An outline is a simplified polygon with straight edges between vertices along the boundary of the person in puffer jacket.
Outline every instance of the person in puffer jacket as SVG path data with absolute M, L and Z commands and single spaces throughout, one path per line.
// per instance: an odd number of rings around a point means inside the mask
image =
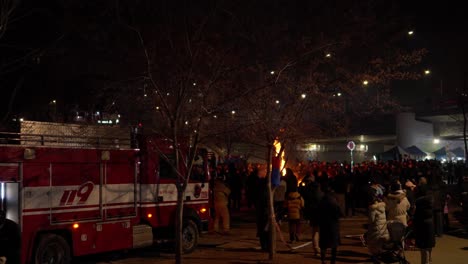
M 368 225 L 368 230 L 366 234 L 367 246 L 369 251 L 372 256 L 374 256 L 382 252 L 383 244 L 389 240 L 389 234 L 387 229 L 385 207 L 385 203 L 376 197 L 374 198 L 369 206 Z
M 299 193 L 296 189 L 291 191 L 288 195 L 286 201 L 285 201 L 288 212 L 289 231 L 290 237 L 290 242 L 292 243 L 299 240 L 300 231 L 301 225 L 300 223 L 301 219 L 301 211 L 304 207 L 304 201 Z
M 214 195 L 215 217 L 213 227 L 215 232 L 220 232 L 219 227 L 221 221 L 222 223 L 223 233 L 228 234 L 230 230 L 230 217 L 228 207 L 229 195 L 231 191 L 224 182 L 220 176 L 214 181 Z
M 387 215 L 387 220 L 393 220 L 402 222 L 407 227 L 407 213 L 411 206 L 406 196 L 406 193 L 401 189 L 401 185 L 399 183 L 395 183 L 391 185 L 390 190 L 391 192 L 385 197 L 384 201 L 386 205 Z

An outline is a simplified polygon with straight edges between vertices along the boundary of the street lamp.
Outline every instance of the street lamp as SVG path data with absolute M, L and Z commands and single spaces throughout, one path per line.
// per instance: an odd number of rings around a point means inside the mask
M 408 35 L 410 35 L 410 36 L 414 34 L 414 31 L 410 30 L 412 31 L 408 31 Z
M 431 71 L 427 69 L 427 70 L 424 71 L 425 76 L 426 75 L 428 75 L 432 72 Z
M 303 99 L 307 98 L 306 97 L 306 94 L 302 94 L 301 97 Z
M 364 80 L 363 83 L 363 85 L 367 86 L 369 82 L 366 80 Z

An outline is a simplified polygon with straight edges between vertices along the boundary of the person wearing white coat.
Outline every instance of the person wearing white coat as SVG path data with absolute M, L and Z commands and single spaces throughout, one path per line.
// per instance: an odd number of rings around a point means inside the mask
M 382 248 L 385 242 L 389 241 L 389 234 L 387 229 L 385 207 L 385 203 L 376 197 L 375 197 L 369 206 L 368 225 L 368 230 L 366 234 L 367 246 L 369 251 L 372 256 L 374 256 L 382 252 Z
M 390 189 L 391 191 L 384 200 L 386 207 L 387 215 L 387 220 L 393 220 L 402 222 L 407 227 L 407 213 L 411 206 L 406 196 L 406 194 L 401 188 L 399 183 L 392 184 Z

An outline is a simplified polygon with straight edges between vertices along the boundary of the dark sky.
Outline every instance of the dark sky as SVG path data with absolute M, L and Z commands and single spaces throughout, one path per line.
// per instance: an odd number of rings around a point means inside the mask
M 467 32 L 468 21 L 465 10 L 466 10 L 461 2 L 451 1 L 447 2 L 433 1 L 405 1 L 404 5 L 406 5 L 408 14 L 414 17 L 414 25 L 408 27 L 414 29 L 415 33 L 409 40 L 410 45 L 427 48 L 429 52 L 422 66 L 431 70 L 431 75 L 417 81 L 405 83 L 396 87 L 396 91 L 406 105 L 416 105 L 416 108 L 421 111 L 438 102 L 443 105 L 455 96 L 455 93 L 468 88 L 464 85 L 468 67 L 467 62 L 468 56 L 468 52 L 466 48 L 468 43 L 468 30 Z M 410 93 L 407 91 L 413 91 L 416 93 Z
M 67 38 L 62 36 L 65 29 L 78 28 L 82 21 L 71 21 L 60 4 L 54 4 L 54 1 L 42 1 L 24 0 L 15 14 L 17 19 L 9 26 L 7 34 L 0 40 L 0 85 L 3 93 L 1 97 L 0 118 L 5 116 L 15 86 L 20 83 L 15 99 L 12 105 L 11 114 L 22 113 L 26 109 L 46 109 L 50 100 L 54 99 L 71 102 L 76 97 L 85 97 L 90 92 L 82 85 L 81 80 L 67 79 L 61 74 L 65 68 L 70 71 L 85 67 L 93 67 L 87 64 L 87 58 L 78 56 L 72 65 L 55 65 L 51 68 L 50 60 L 65 55 L 60 53 L 60 47 L 65 40 L 74 43 L 77 49 L 87 45 L 86 41 Z M 397 1 L 400 6 L 401 14 L 410 16 L 413 22 L 408 25 L 408 30 L 414 30 L 415 34 L 408 38 L 408 47 L 426 47 L 429 52 L 421 67 L 431 69 L 431 75 L 421 80 L 415 81 L 399 82 L 395 84 L 395 95 L 399 97 L 404 105 L 412 105 L 421 110 L 435 103 L 434 95 L 438 95 L 437 100 L 441 99 L 446 100 L 453 96 L 455 92 L 465 88 L 464 82 L 467 70 L 468 53 L 467 18 L 462 3 L 454 1 L 450 2 L 414 1 Z M 89 76 L 94 79 L 105 78 L 107 76 Z M 100 54 L 89 54 L 94 58 Z

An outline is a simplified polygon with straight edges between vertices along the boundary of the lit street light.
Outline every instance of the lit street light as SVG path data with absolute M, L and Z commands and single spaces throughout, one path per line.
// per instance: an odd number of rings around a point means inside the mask
M 408 35 L 410 35 L 410 36 L 414 34 L 414 31 L 408 31 Z
M 431 73 L 430 70 L 425 70 L 424 73 L 425 75 L 429 75 Z
M 365 80 L 362 82 L 364 83 L 362 84 L 367 86 L 369 82 L 366 80 Z
M 304 100 L 306 98 L 306 94 L 302 94 L 301 96 Z
M 329 54 L 328 52 L 325 56 L 325 57 L 330 58 L 331 56 L 330 52 Z

